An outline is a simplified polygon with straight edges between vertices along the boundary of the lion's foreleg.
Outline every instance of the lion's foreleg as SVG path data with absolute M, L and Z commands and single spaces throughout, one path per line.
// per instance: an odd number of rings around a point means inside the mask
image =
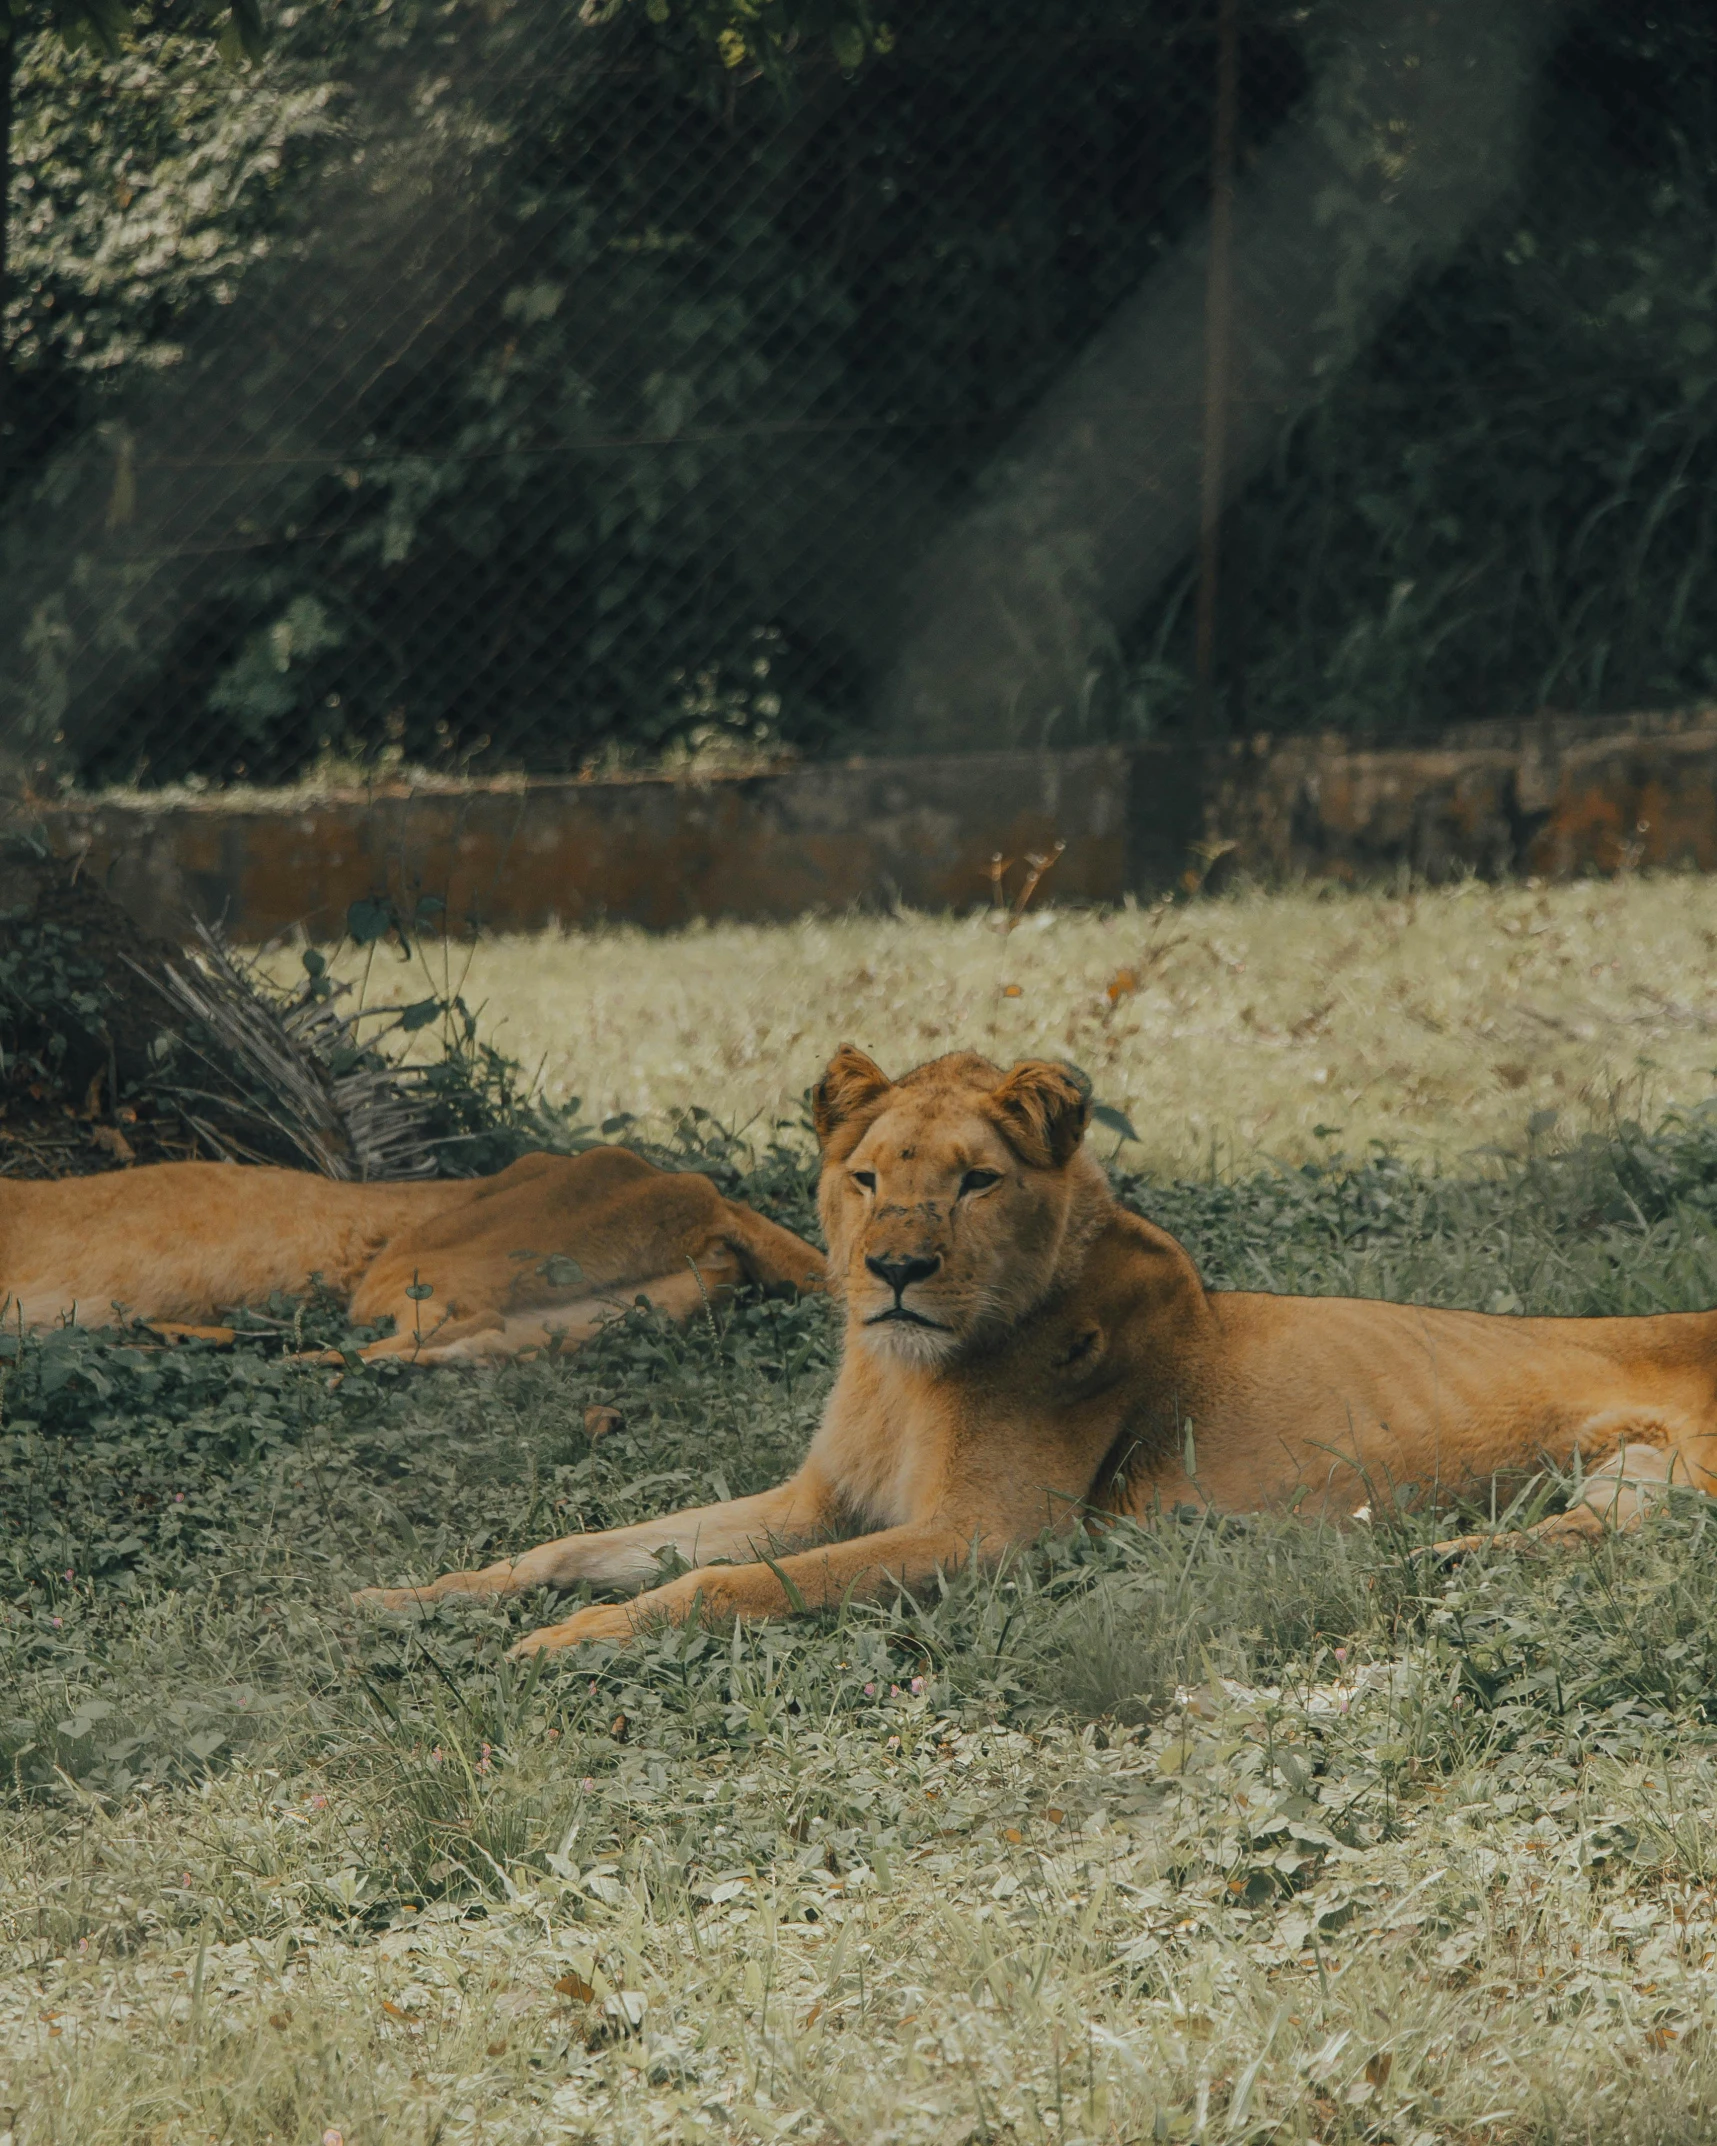
M 891 1587 L 920 1585 L 976 1555 L 990 1563 L 1007 1548 L 944 1523 L 904 1526 L 774 1559 L 684 1575 L 623 1605 L 591 1606 L 565 1621 L 530 1634 L 512 1650 L 516 1655 L 567 1647 L 592 1639 L 625 1639 L 651 1621 L 684 1622 L 698 1606 L 709 1618 L 768 1618 L 803 1609 L 835 1606 L 850 1596 L 865 1599 L 885 1594 Z
M 544 1586 L 564 1590 L 584 1580 L 605 1588 L 636 1588 L 660 1576 L 662 1555 L 671 1551 L 693 1566 L 733 1557 L 749 1559 L 800 1543 L 830 1523 L 832 1503 L 819 1482 L 804 1472 L 770 1492 L 670 1515 L 625 1528 L 572 1535 L 479 1570 L 448 1573 L 421 1588 L 365 1588 L 353 1598 L 362 1606 L 402 1609 L 452 1595 L 511 1596 Z

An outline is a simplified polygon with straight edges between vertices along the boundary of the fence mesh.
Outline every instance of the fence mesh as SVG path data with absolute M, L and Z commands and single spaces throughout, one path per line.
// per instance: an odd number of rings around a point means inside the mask
M 183 4 L 158 6 L 114 60 L 39 38 L 18 47 L 11 133 L 0 492 L 0 720 L 11 752 L 79 782 L 296 779 L 319 762 L 567 771 L 641 757 L 1094 742 L 1190 729 L 1419 728 L 1456 717 L 1685 703 L 1717 689 L 1717 30 L 1706 1 L 1049 0 L 1034 10 L 923 0 L 894 20 L 853 7 L 758 10 L 691 0 L 342 0 L 281 13 L 264 63 L 234 70 L 196 33 Z

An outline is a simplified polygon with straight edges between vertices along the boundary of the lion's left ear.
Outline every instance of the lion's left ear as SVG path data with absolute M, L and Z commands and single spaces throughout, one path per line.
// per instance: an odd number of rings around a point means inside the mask
M 1079 1147 L 1090 1116 L 1092 1089 L 1088 1077 L 1076 1065 L 1027 1060 L 1015 1066 L 989 1099 L 1000 1130 L 1024 1162 L 1039 1167 L 1064 1167 Z

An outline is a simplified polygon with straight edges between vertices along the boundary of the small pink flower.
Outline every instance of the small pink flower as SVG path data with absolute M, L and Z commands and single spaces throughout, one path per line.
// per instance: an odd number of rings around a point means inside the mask
M 344 2136 L 342 2131 L 335 2127 L 327 2127 L 322 2135 L 321 2146 L 344 2146 Z
M 1334 1659 L 1338 1664 L 1345 1663 L 1348 1655 L 1348 1649 L 1342 1645 L 1334 1649 Z
M 50 1620 L 51 1626 L 55 1629 L 63 1629 L 63 1620 L 58 1616 L 53 1616 Z
M 893 1698 L 900 1696 L 900 1686 L 891 1683 L 889 1690 L 890 1697 Z
M 481 1744 L 480 1755 L 476 1770 L 480 1774 L 488 1774 L 491 1770 L 491 1758 L 492 1746 L 486 1741 Z
M 442 1763 L 444 1754 L 441 1746 L 438 1745 L 432 1748 L 430 1755 L 431 1763 L 438 1764 Z
M 874 1682 L 867 1682 L 863 1688 L 865 1696 L 874 1698 L 876 1694 L 877 1687 Z
M 80 1953 L 88 1952 L 88 1938 L 80 1938 L 78 1948 Z
M 183 1889 L 191 1889 L 192 1883 L 192 1875 L 186 1870 L 182 1875 L 181 1885 Z
M 182 1503 L 186 1501 L 186 1494 L 181 1491 L 174 1494 L 174 1503 Z
M 885 1748 L 889 1750 L 898 1750 L 900 1746 L 900 1739 L 898 1735 L 888 1737 Z
M 319 1793 L 311 1795 L 307 1800 L 307 1804 L 310 1809 L 319 1810 L 326 1808 L 328 1803 L 328 1796 Z
M 589 1793 L 594 1790 L 595 1784 L 593 1777 L 583 1777 L 581 1784 L 581 1788 L 585 1793 Z
M 921 1695 L 925 1688 L 925 1680 L 921 1675 L 912 1679 L 910 1683 L 910 1690 L 913 1695 Z
M 71 1568 L 67 1568 L 64 1575 L 67 1582 L 73 1582 L 75 1578 L 75 1571 Z

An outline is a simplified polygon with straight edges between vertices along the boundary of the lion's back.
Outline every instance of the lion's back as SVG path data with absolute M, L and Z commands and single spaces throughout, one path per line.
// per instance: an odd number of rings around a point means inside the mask
M 29 1325 L 49 1324 L 76 1309 L 80 1323 L 107 1323 L 116 1304 L 137 1316 L 197 1320 L 227 1304 L 265 1299 L 271 1291 L 301 1291 L 313 1272 L 334 1289 L 347 1292 L 377 1247 L 407 1219 L 448 1196 L 450 1187 L 342 1184 L 313 1174 L 270 1167 L 198 1162 L 162 1164 L 81 1179 L 6 1185 L 0 1189 L 0 1286 Z

